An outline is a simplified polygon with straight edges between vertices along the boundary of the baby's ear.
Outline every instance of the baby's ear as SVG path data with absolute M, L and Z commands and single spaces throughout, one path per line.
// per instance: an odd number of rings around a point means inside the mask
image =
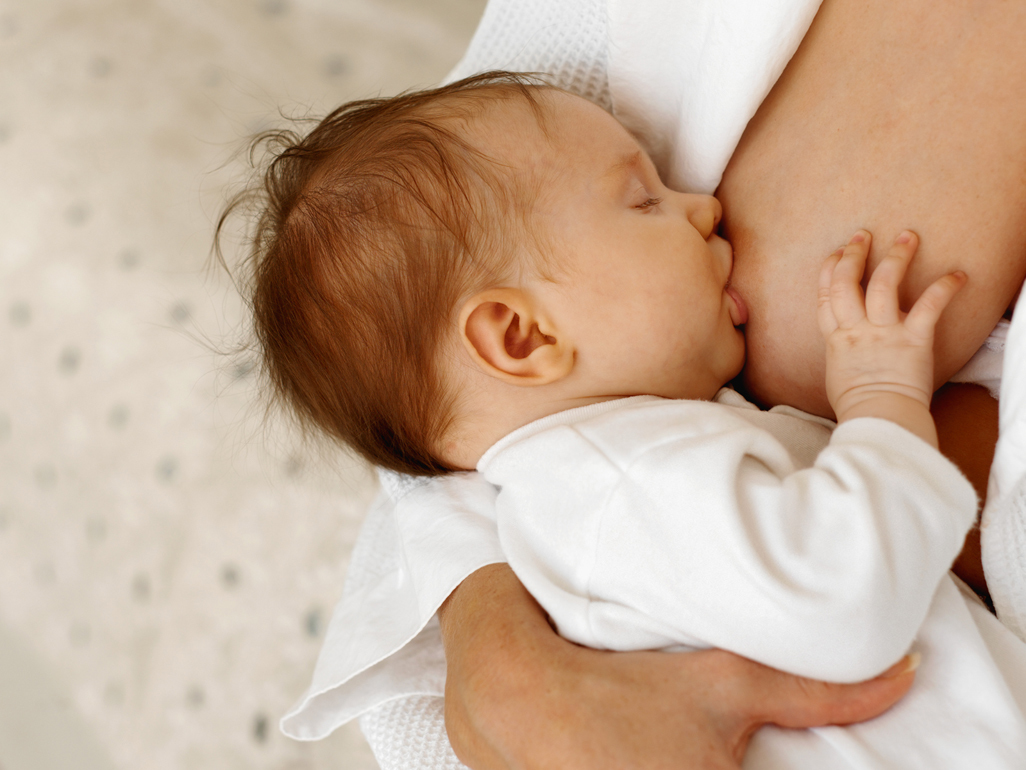
M 525 386 L 549 384 L 566 376 L 573 369 L 574 353 L 567 339 L 561 339 L 553 324 L 538 311 L 528 295 L 519 289 L 503 288 L 480 292 L 465 303 L 459 317 L 459 326 L 462 342 L 479 368 L 487 374 L 510 384 Z

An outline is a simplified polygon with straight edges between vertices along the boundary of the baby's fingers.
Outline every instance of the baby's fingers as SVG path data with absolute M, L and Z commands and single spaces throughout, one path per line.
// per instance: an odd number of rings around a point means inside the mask
M 929 286 L 918 299 L 908 314 L 905 320 L 905 327 L 913 334 L 921 338 L 926 338 L 932 336 L 936 325 L 943 312 L 954 297 L 968 281 L 965 272 L 958 271 L 942 277 Z
M 875 269 L 866 290 L 866 315 L 870 322 L 877 325 L 893 325 L 900 322 L 900 311 L 898 299 L 898 288 L 904 278 L 909 264 L 918 247 L 918 240 L 915 234 L 910 231 L 903 231 L 893 243 L 886 256 Z
M 822 334 L 826 336 L 836 330 L 838 325 L 833 312 L 831 290 L 834 270 L 843 253 L 843 248 L 839 248 L 826 259 L 820 273 L 818 291 L 818 302 L 817 306 L 819 326 Z
M 863 276 L 871 242 L 871 234 L 861 229 L 843 249 L 843 254 L 834 269 L 830 291 L 832 311 L 840 328 L 851 328 L 866 317 L 864 297 L 861 286 L 861 280 Z

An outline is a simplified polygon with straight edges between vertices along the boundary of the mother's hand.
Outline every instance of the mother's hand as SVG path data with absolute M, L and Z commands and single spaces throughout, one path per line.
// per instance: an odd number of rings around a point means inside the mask
M 611 653 L 581 648 L 555 635 L 544 614 L 506 565 L 491 565 L 466 578 L 439 611 L 448 666 L 445 702 L 447 734 L 459 759 L 476 770 L 524 769 L 597 770 L 629 767 L 720 770 L 739 767 L 750 738 L 760 726 L 770 723 L 796 728 L 864 721 L 883 712 L 904 695 L 914 681 L 906 660 L 878 679 L 856 685 L 835 685 L 798 678 L 717 649 L 680 655 L 655 652 Z

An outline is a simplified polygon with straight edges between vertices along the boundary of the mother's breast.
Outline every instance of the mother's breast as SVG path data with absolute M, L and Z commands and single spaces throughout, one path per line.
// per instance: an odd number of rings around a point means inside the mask
M 922 245 L 903 290 L 905 308 L 937 277 L 958 268 L 968 273 L 970 282 L 948 309 L 937 332 L 937 384 L 958 370 L 986 338 L 1026 276 L 1026 45 L 1026 4 L 1005 2 L 952 3 L 941 6 L 929 0 L 886 1 L 826 0 L 800 49 L 747 130 L 717 192 L 725 208 L 725 234 L 734 242 L 736 261 L 734 280 L 749 306 L 747 382 L 755 398 L 766 404 L 787 403 L 821 414 L 831 414 L 823 393 L 822 345 L 815 317 L 816 285 L 822 260 L 861 226 L 875 234 L 870 270 L 899 231 L 907 227 L 919 233 Z

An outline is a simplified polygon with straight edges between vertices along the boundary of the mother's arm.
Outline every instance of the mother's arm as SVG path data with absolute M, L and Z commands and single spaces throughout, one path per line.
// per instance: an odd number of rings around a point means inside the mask
M 870 682 L 853 685 L 825 684 L 788 675 L 719 650 L 683 654 L 601 652 L 579 647 L 556 636 L 543 613 L 505 564 L 480 569 L 464 581 L 440 610 L 448 670 L 445 699 L 447 732 L 458 757 L 475 770 L 499 770 L 504 768 L 610 770 L 628 767 L 725 770 L 738 768 L 751 735 L 764 723 L 801 727 L 862 721 L 883 712 L 911 687 L 913 673 L 899 669 Z

